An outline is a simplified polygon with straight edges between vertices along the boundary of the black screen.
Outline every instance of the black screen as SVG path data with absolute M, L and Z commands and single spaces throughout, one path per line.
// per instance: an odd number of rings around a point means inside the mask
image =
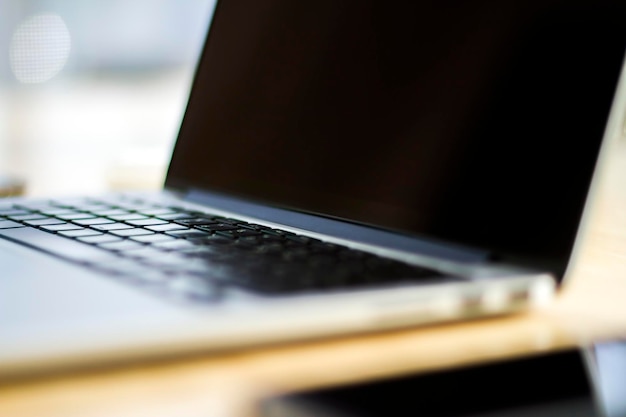
M 204 189 L 283 207 L 488 249 L 543 263 L 560 275 L 567 262 L 597 156 L 624 53 L 624 1 L 486 0 L 371 1 L 367 0 L 223 0 L 217 6 L 166 180 L 167 187 Z

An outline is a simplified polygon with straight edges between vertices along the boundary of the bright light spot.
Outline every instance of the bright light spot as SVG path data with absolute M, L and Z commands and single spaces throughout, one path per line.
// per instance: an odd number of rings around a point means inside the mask
M 9 57 L 11 68 L 17 80 L 23 83 L 41 83 L 49 80 L 59 73 L 65 65 L 69 56 L 71 45 L 70 33 L 62 18 L 58 14 L 47 13 L 33 16 L 21 23 L 13 35 L 9 51 Z

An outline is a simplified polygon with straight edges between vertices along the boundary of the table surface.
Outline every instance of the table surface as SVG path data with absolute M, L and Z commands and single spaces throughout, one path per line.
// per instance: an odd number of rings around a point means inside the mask
M 254 399 L 273 393 L 443 368 L 559 348 L 626 335 L 626 143 L 622 140 L 611 147 L 604 162 L 601 178 L 596 187 L 593 209 L 587 220 L 587 231 L 566 284 L 552 304 L 544 309 L 514 316 L 381 333 L 290 344 L 131 365 L 0 382 L 0 415 L 13 417 L 72 416 L 214 416 L 245 415 Z

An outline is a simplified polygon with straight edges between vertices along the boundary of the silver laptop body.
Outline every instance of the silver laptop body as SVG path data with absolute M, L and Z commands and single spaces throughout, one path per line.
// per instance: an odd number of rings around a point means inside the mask
M 21 198 L 0 200 L 0 376 L 75 366 L 395 328 L 521 312 L 548 303 L 571 267 L 597 163 L 618 131 L 625 110 L 622 66 L 625 38 L 611 24 L 624 6 L 612 1 L 576 4 L 481 1 L 442 5 L 435 2 L 400 2 L 393 7 L 375 2 L 310 2 L 225 0 L 217 4 L 163 192 L 33 200 Z M 399 277 L 360 282 L 353 271 L 340 275 L 356 258 L 369 260 L 364 268 L 400 268 Z M 264 259 L 270 250 L 236 246 L 253 239 L 268 241 L 278 264 Z M 208 256 L 211 246 L 196 239 L 220 239 L 219 259 Z M 125 245 L 150 254 L 150 263 L 119 248 Z M 288 265 L 280 283 L 257 284 L 268 276 L 277 276 Z M 315 263 L 302 254 L 302 247 L 315 247 Z M 413 267 L 433 271 L 412 277 Z M 263 259 L 259 270 L 246 265 Z M 338 259 L 326 264 L 330 252 Z M 276 254 L 277 240 L 285 248 Z M 206 223 L 180 220 L 202 218 Z M 101 227 L 122 224 L 122 229 Z

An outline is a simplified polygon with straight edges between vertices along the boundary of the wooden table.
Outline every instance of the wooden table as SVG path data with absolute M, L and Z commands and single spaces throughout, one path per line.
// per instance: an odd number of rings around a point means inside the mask
M 589 229 L 568 282 L 554 303 L 545 309 L 522 315 L 470 322 L 261 348 L 111 368 L 0 382 L 0 415 L 15 417 L 134 416 L 167 417 L 247 415 L 244 411 L 259 396 L 285 391 L 449 367 L 521 354 L 559 348 L 605 338 L 626 335 L 626 144 L 622 139 L 608 154 L 602 179 L 596 189 L 596 203 L 589 219 Z

